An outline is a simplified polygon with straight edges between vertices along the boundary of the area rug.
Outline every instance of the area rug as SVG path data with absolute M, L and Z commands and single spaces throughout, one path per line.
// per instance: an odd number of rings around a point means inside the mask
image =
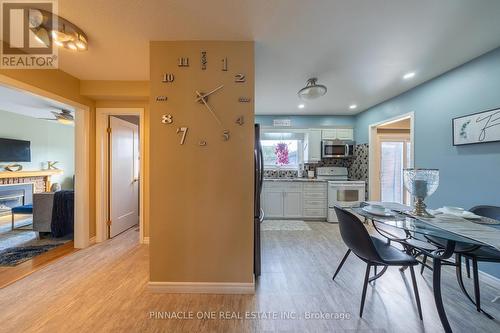
M 32 258 L 38 255 L 48 251 L 65 243 L 59 243 L 57 244 L 49 244 L 33 246 L 20 247 L 16 247 L 7 249 L 0 252 L 0 266 L 15 266 Z
M 261 230 L 264 231 L 310 231 L 311 229 L 308 224 L 301 220 L 265 220 L 261 225 Z

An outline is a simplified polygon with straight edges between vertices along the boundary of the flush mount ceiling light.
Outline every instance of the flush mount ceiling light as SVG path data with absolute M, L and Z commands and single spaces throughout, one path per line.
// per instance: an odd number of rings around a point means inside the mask
M 79 27 L 67 20 L 52 13 L 38 9 L 30 9 L 29 14 L 29 23 L 30 29 L 34 34 L 37 41 L 49 47 L 52 40 L 57 46 L 76 51 L 83 51 L 88 49 L 88 40 L 86 34 Z
M 326 86 L 317 84 L 317 78 L 311 78 L 309 79 L 308 79 L 305 87 L 299 90 L 298 94 L 299 98 L 308 100 L 310 99 L 314 99 L 323 96 L 327 93 L 327 89 Z
M 403 77 L 404 80 L 405 78 L 405 80 L 413 78 L 415 76 L 415 72 L 408 72 L 410 73 L 406 73 Z
M 348 107 L 351 109 L 356 109 L 357 107 L 357 105 L 355 104 L 353 104 Z
M 298 108 L 301 109 L 305 108 L 305 105 L 304 104 L 300 104 L 299 103 Z

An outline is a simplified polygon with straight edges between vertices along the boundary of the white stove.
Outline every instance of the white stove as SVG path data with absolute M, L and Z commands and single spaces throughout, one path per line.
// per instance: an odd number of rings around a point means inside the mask
M 348 175 L 347 168 L 343 167 L 319 167 L 317 170 L 317 179 L 328 180 L 328 222 L 334 223 L 338 222 L 334 208 L 335 206 L 346 207 L 351 207 L 359 205 L 363 201 L 365 201 L 365 188 L 366 184 L 365 181 L 354 181 L 348 179 Z

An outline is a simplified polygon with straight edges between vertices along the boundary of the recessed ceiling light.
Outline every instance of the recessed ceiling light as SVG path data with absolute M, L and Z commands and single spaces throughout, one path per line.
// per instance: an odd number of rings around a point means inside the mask
M 353 104 L 348 107 L 351 109 L 356 109 L 357 107 L 357 105 L 355 104 Z
M 298 108 L 301 109 L 305 108 L 305 105 L 304 104 L 300 104 L 299 103 Z
M 415 72 L 408 72 L 410 73 L 406 73 L 403 77 L 403 79 L 410 79 L 414 77 L 415 76 Z

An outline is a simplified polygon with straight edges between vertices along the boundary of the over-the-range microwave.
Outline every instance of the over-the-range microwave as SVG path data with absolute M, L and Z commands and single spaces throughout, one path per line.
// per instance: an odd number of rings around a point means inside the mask
M 331 140 L 322 140 L 321 149 L 322 154 L 322 158 L 347 158 L 354 156 L 355 141 Z

